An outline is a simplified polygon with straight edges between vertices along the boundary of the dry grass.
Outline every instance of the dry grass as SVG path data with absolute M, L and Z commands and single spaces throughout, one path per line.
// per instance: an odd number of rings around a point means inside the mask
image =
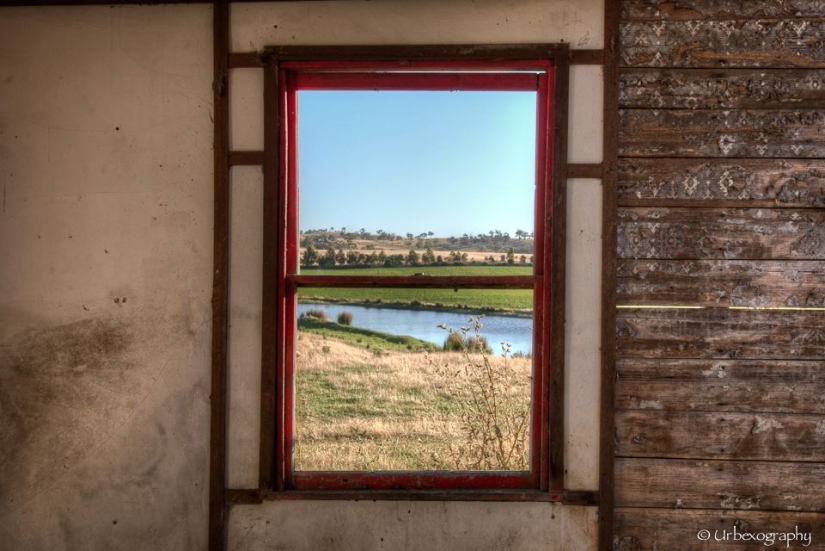
M 451 450 L 457 449 L 456 444 L 466 437 L 458 405 L 449 392 L 455 387 L 454 377 L 459 377 L 466 359 L 459 353 L 437 353 L 430 357 L 420 352 L 376 352 L 355 347 L 318 335 L 301 332 L 299 336 L 296 378 L 296 442 L 295 465 L 297 470 L 434 470 L 462 468 Z M 531 360 L 507 358 L 506 362 L 518 375 L 511 391 L 529 403 Z M 492 357 L 493 366 L 500 365 L 504 358 Z

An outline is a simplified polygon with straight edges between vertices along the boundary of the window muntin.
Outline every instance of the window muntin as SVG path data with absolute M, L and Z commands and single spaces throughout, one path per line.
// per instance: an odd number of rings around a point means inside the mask
M 288 254 L 282 280 L 287 291 L 284 340 L 283 393 L 280 446 L 285 488 L 304 489 L 458 489 L 475 488 L 498 489 L 538 489 L 546 484 L 548 409 L 543 399 L 547 394 L 549 364 L 544 360 L 550 322 L 545 314 L 548 305 L 549 277 L 546 263 L 548 242 L 545 222 L 549 217 L 550 168 L 552 163 L 552 105 L 549 99 L 553 84 L 553 65 L 544 62 L 470 63 L 463 65 L 425 66 L 418 72 L 396 71 L 381 64 L 289 63 L 281 66 L 282 101 L 286 107 L 281 142 L 286 154 L 283 158 L 287 217 L 286 240 Z M 410 90 L 435 91 L 458 90 L 528 91 L 536 97 L 534 157 L 534 222 L 527 233 L 535 234 L 535 248 L 529 273 L 498 275 L 429 275 L 425 278 L 398 273 L 344 276 L 332 270 L 302 270 L 298 214 L 299 172 L 296 156 L 300 156 L 298 138 L 299 90 Z M 300 429 L 295 427 L 296 415 L 301 416 L 301 372 L 295 328 L 298 317 L 297 296 L 313 286 L 341 291 L 345 289 L 426 290 L 505 289 L 509 292 L 525 290 L 532 294 L 534 315 L 531 403 L 529 468 L 525 470 L 480 472 L 468 470 L 439 471 L 437 462 L 423 469 L 404 470 L 404 465 L 374 468 L 354 469 L 351 464 L 336 470 L 330 463 L 314 465 L 294 455 L 295 446 L 301 446 Z

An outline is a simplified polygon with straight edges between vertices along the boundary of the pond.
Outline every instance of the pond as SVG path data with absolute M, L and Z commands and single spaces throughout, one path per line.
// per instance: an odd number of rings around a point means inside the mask
M 442 346 L 449 332 L 437 326 L 443 324 L 457 332 L 463 327 L 467 327 L 469 317 L 474 314 L 448 311 L 410 310 L 391 308 L 380 308 L 346 304 L 316 304 L 298 303 L 298 316 L 310 309 L 324 309 L 331 320 L 335 320 L 340 312 L 345 311 L 353 314 L 352 326 L 399 335 L 407 335 Z M 486 337 L 494 353 L 501 354 L 501 340 L 511 344 L 510 353 L 521 352 L 527 354 L 532 352 L 533 318 L 516 317 L 499 315 L 485 315 L 482 321 L 481 335 Z M 468 335 L 474 334 L 472 328 Z

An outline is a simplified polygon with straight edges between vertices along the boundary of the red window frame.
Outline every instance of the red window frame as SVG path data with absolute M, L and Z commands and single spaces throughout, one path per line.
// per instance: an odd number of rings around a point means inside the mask
M 379 492 L 396 496 L 436 492 L 440 496 L 466 498 L 465 491 L 501 498 L 561 500 L 563 487 L 561 439 L 563 426 L 561 396 L 563 360 L 563 231 L 558 230 L 564 219 L 557 206 L 564 204 L 560 162 L 564 148 L 556 106 L 566 99 L 566 56 L 567 48 L 549 49 L 556 54 L 492 59 L 335 59 L 334 51 L 326 50 L 320 59 L 285 57 L 270 63 L 265 79 L 265 202 L 264 321 L 261 476 L 262 487 L 315 495 L 326 492 Z M 534 273 L 526 276 L 383 277 L 319 275 L 309 276 L 299 274 L 298 253 L 297 121 L 297 90 L 524 90 L 537 92 L 535 235 Z M 300 286 L 454 288 L 532 288 L 534 300 L 533 387 L 531 399 L 531 438 L 529 471 L 295 471 L 293 467 L 295 385 L 294 376 L 297 291 Z M 452 57 L 461 57 L 460 49 Z

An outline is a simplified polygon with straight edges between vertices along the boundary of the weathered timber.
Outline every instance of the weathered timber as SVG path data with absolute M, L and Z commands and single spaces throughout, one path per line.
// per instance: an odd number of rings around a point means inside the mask
M 825 541 L 825 513 L 741 511 L 717 511 L 671 509 L 643 509 L 617 508 L 615 512 L 615 551 L 661 551 L 668 550 L 691 551 L 726 551 L 746 549 L 819 549 Z M 754 534 L 776 534 L 773 538 L 774 544 L 767 544 L 763 541 L 745 543 L 741 539 L 743 533 Z M 740 540 L 735 542 L 735 534 L 739 534 Z M 707 537 L 708 541 L 700 539 Z
M 821 40 L 825 32 L 825 18 L 792 19 L 676 20 L 649 22 L 626 22 L 621 25 L 621 35 L 622 47 L 620 61 L 623 66 L 634 67 L 690 67 L 701 68 L 730 67 L 764 67 L 777 68 L 822 66 L 825 61 L 825 41 Z
M 623 0 L 621 7 L 621 20 L 670 20 L 739 19 L 779 18 L 788 19 L 808 18 L 819 19 L 823 18 L 823 5 L 821 0 L 783 0 L 779 2 L 774 0 Z
M 784 70 L 744 69 L 689 69 L 685 70 L 659 69 L 623 69 L 620 74 L 620 108 L 694 109 L 788 109 L 818 109 L 825 104 L 825 70 L 788 69 Z
M 625 158 L 619 161 L 619 200 L 621 205 L 630 201 L 655 201 L 658 207 L 670 202 L 670 206 L 695 205 L 716 201 L 735 203 L 742 207 L 768 207 L 772 206 L 814 208 L 825 207 L 825 160 L 745 159 L 730 160 L 724 159 L 667 159 L 667 163 L 659 159 Z
M 645 259 L 825 259 L 825 211 L 819 208 L 800 211 L 785 209 L 712 209 L 690 208 L 626 208 L 619 208 L 617 252 L 620 258 Z
M 805 461 L 812 462 L 825 460 L 825 415 L 774 414 L 719 412 L 671 411 L 652 410 L 644 411 L 617 411 L 616 420 L 617 434 L 616 455 L 623 457 L 641 457 L 784 461 Z
M 818 360 L 825 357 L 825 311 L 731 310 L 724 308 L 705 309 L 619 309 L 617 319 L 617 352 L 620 357 L 632 358 L 759 359 L 807 359 Z
M 620 0 L 604 0 L 604 37 L 605 51 L 603 71 L 603 119 L 604 123 L 603 142 L 602 213 L 601 223 L 602 271 L 600 330 L 601 335 L 600 342 L 599 449 L 599 504 L 597 548 L 601 551 L 609 551 L 613 547 L 615 468 L 614 452 L 615 440 L 615 422 L 614 407 L 616 356 L 616 338 L 614 329 L 616 320 L 617 204 L 618 119 L 618 59 L 620 51 Z
M 681 157 L 825 158 L 825 142 L 821 139 L 825 130 L 825 112 L 821 110 L 692 110 L 622 109 L 619 114 L 620 125 L 619 144 L 620 156 Z
M 752 360 L 670 360 L 633 358 L 618 360 L 615 405 L 619 409 L 679 411 L 825 414 L 825 359 L 806 361 Z
M 801 511 L 818 512 L 825 511 L 825 494 L 822 490 L 822 482 L 825 477 L 825 463 L 807 463 L 670 459 L 616 458 L 616 479 L 622 482 L 616 485 L 616 505 L 628 507 L 658 507 L 745 510 Z
M 820 308 L 825 307 L 825 261 L 738 261 L 720 260 L 710 261 L 688 260 L 623 260 L 618 263 L 617 286 L 618 304 L 623 305 L 670 306 L 677 305 L 698 306 L 777 307 L 793 307 Z

